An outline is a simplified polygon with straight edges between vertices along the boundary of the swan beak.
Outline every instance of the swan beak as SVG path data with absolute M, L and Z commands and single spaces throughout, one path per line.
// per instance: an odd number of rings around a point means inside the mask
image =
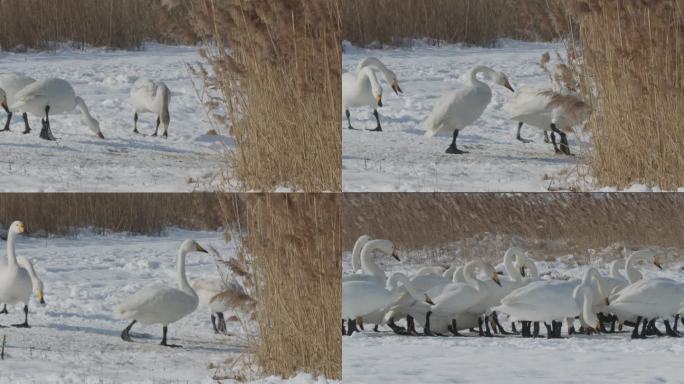
M 105 138 L 103 134 L 100 132 L 98 132 L 97 135 L 100 139 L 104 139 Z
M 397 254 L 395 254 L 397 253 L 393 251 L 391 255 L 393 258 L 400 262 L 401 261 Z
M 424 294 L 425 298 L 425 302 L 428 304 L 433 305 L 435 305 L 433 301 L 431 299 L 427 294 Z
M 39 291 L 37 295 L 39 300 L 39 302 L 41 305 L 45 305 L 44 294 L 43 296 L 43 291 Z
M 656 266 L 661 270 L 663 270 L 663 268 L 660 263 L 659 259 L 656 257 L 655 256 L 653 263 Z
M 376 102 L 378 107 L 382 107 L 383 105 L 382 100 L 382 96 L 377 96 L 376 98 Z
M 511 85 L 510 84 L 508 80 L 507 81 L 506 79 L 504 84 L 505 88 L 509 89 L 510 91 L 515 92 Z
M 404 93 L 398 84 L 397 80 L 393 80 L 392 84 L 391 85 L 393 91 L 398 95 L 400 94 L 398 93 Z
M 18 225 L 18 229 L 19 233 L 25 233 L 25 225 L 22 223 Z
M 606 297 L 605 300 L 605 304 L 606 306 L 610 305 L 610 301 L 608 297 Z
M 522 277 L 525 277 L 526 275 L 525 266 L 521 266 L 520 269 L 520 273 Z
M 206 250 L 198 244 L 196 246 L 196 250 L 199 252 L 208 253 L 208 251 Z
M 499 281 L 498 274 L 495 272 L 494 274 L 493 272 L 492 279 L 497 285 L 501 286 L 500 279 Z

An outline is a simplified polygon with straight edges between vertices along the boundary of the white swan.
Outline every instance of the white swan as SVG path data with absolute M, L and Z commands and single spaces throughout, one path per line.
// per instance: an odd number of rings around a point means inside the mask
M 358 281 L 362 280 L 369 281 L 375 281 L 381 284 L 385 284 L 387 278 L 385 273 L 376 263 L 373 258 L 372 251 L 378 251 L 391 256 L 398 261 L 400 260 L 396 253 L 394 245 L 390 240 L 376 239 L 374 240 L 369 240 L 363 247 L 360 254 L 361 266 L 364 274 L 353 274 L 344 276 L 342 281 Z
M 565 130 L 569 130 L 574 126 L 584 123 L 590 114 L 590 107 L 577 96 L 569 94 L 562 94 L 551 90 L 528 87 L 520 87 L 501 109 L 509 114 L 511 119 L 519 122 L 517 138 L 522 141 L 528 141 L 520 137 L 520 131 L 524 123 L 552 133 L 551 138 L 556 153 L 563 153 L 567 155 L 573 155 L 570 151 Z M 555 134 L 560 135 L 560 150 L 556 143 Z
M 169 105 L 171 93 L 169 89 L 164 82 L 145 79 L 138 79 L 134 84 L 130 92 L 130 101 L 134 111 L 134 132 L 139 133 L 137 129 L 138 113 L 153 113 L 157 115 L 156 126 L 155 133 L 151 136 L 157 136 L 161 124 L 162 129 L 161 134 L 164 138 L 168 137 L 168 126 L 170 121 L 169 110 Z
M 378 125 L 373 131 L 382 131 L 377 110 L 377 107 L 382 107 L 382 88 L 375 75 L 371 67 L 365 67 L 357 72 L 346 72 L 342 74 L 342 108 L 345 112 L 348 122 L 348 129 L 354 130 L 351 124 L 350 117 L 350 108 L 371 106 Z
M 34 268 L 32 263 L 29 259 L 24 256 L 17 256 L 17 264 L 27 270 L 31 278 L 33 291 L 36 295 L 40 304 L 45 305 L 46 303 L 44 299 L 44 285 L 43 281 L 39 278 Z M 3 308 L 0 312 L 0 314 L 6 314 L 8 313 L 6 304 L 4 304 Z
M 675 315 L 680 311 L 682 299 L 684 295 L 684 284 L 665 278 L 654 278 L 638 281 L 625 288 L 612 297 L 608 309 L 622 321 L 636 319 L 636 324 L 632 334 L 632 338 L 644 337 L 645 333 L 639 335 L 638 330 L 639 324 L 643 318 L 645 327 L 649 320 L 652 321 L 658 318 L 663 318 L 669 335 L 676 335 L 670 326 L 668 318 Z
M 443 96 L 437 103 L 425 124 L 426 136 L 430 137 L 440 133 L 448 132 L 453 134 L 452 143 L 445 152 L 451 154 L 461 154 L 468 153 L 457 149 L 456 142 L 459 131 L 474 123 L 482 114 L 491 100 L 492 92 L 487 84 L 477 79 L 477 74 L 482 73 L 491 77 L 494 82 L 507 88 L 513 90 L 506 76 L 485 66 L 479 65 L 469 71 L 466 78 L 466 87 Z
M 354 245 L 351 259 L 352 273 L 356 273 L 361 267 L 361 261 L 360 257 L 361 251 L 365 245 L 369 241 L 373 239 L 368 235 L 361 235 L 357 240 Z
M 174 347 L 178 345 L 167 344 L 167 329 L 168 325 L 181 319 L 194 311 L 198 305 L 198 296 L 188 282 L 185 272 L 185 262 L 186 254 L 194 251 L 207 253 L 208 252 L 193 240 L 186 240 L 181 245 L 177 258 L 177 289 L 165 286 L 151 286 L 144 288 L 118 305 L 114 309 L 114 318 L 133 320 L 121 333 L 121 338 L 126 341 L 132 341 L 129 332 L 133 325 L 139 321 L 143 324 L 163 324 L 163 337 L 160 345 Z
M 434 312 L 438 317 L 453 318 L 460 314 L 473 314 L 478 316 L 484 313 L 484 309 L 480 310 L 481 304 L 489 296 L 490 292 L 486 285 L 475 277 L 475 270 L 479 269 L 492 279 L 496 284 L 500 284 L 497 272 L 491 265 L 480 260 L 476 260 L 468 263 L 464 269 L 464 276 L 467 283 L 452 283 L 446 286 L 440 295 L 432 299 L 435 304 L 431 306 L 430 311 L 426 314 L 425 327 L 424 325 L 426 335 L 430 335 L 430 317 Z M 452 325 L 452 332 L 457 335 L 458 324 Z
M 553 329 L 548 326 L 549 332 L 548 337 L 560 337 L 560 325 L 563 320 L 574 317 L 581 314 L 584 322 L 592 327 L 599 327 L 599 323 L 593 308 L 596 305 L 592 280 L 600 280 L 601 276 L 595 268 L 589 268 L 585 273 L 581 281 L 570 281 L 552 280 L 536 281 L 515 290 L 501 300 L 501 305 L 493 309 L 499 312 L 505 313 L 515 319 L 527 321 L 539 321 L 550 322 Z M 608 292 L 600 291 L 601 295 L 604 299 L 608 297 Z M 606 288 L 600 284 L 600 288 Z
M 387 283 L 388 289 L 384 285 L 376 281 L 351 281 L 343 282 L 342 287 L 342 319 L 350 319 L 348 326 L 353 328 L 346 334 L 350 335 L 353 331 L 355 319 L 362 317 L 370 313 L 388 308 L 403 294 L 405 289 L 415 300 L 424 300 L 431 302 L 429 297 L 426 298 L 414 289 L 410 281 L 406 275 L 399 272 L 394 272 Z M 402 283 L 402 288 L 397 284 Z
M 7 247 L 8 258 L 7 259 L 7 265 L 0 268 L 0 302 L 12 305 L 20 302 L 24 304 L 25 322 L 13 325 L 16 327 L 28 328 L 28 305 L 32 291 L 33 286 L 30 274 L 28 270 L 18 264 L 15 251 L 16 236 L 25 232 L 25 225 L 20 221 L 16 221 L 11 224 L 8 232 Z
M 252 300 L 242 286 L 235 280 L 230 280 L 226 282 L 218 278 L 198 278 L 191 281 L 191 286 L 197 294 L 199 301 L 199 306 L 209 310 L 214 333 L 218 333 L 227 334 L 226 322 L 223 313 L 230 310 L 234 310 L 243 308 Z M 218 324 L 215 322 L 218 317 Z
M 5 126 L 0 132 L 10 130 L 10 123 L 13 115 L 12 110 L 9 109 L 9 105 L 14 103 L 16 93 L 17 93 L 28 85 L 36 81 L 34 78 L 14 73 L 5 73 L 0 75 L 0 99 L 2 107 L 7 113 L 7 118 Z M 25 125 L 25 129 L 23 133 L 27 135 L 31 130 L 29 126 L 27 113 L 23 113 L 22 115 Z
M 357 66 L 357 73 L 361 71 L 365 67 L 369 67 L 374 68 L 381 72 L 386 80 L 390 85 L 391 88 L 397 95 L 403 92 L 398 83 L 397 77 L 395 73 L 387 68 L 385 64 L 378 59 L 374 57 L 368 57 L 360 62 Z
M 95 135 L 102 139 L 105 138 L 100 130 L 99 123 L 96 119 L 92 117 L 83 99 L 75 94 L 73 87 L 66 80 L 55 78 L 40 80 L 28 85 L 16 94 L 14 104 L 10 106 L 10 109 L 24 112 L 41 117 L 42 127 L 40 137 L 47 140 L 54 140 L 50 127 L 49 114 L 60 114 L 72 111 L 77 108 L 81 111 L 84 122 Z
M 631 285 L 642 279 L 642 274 L 633 266 L 640 261 L 649 261 L 658 268 L 662 270 L 662 267 L 654 251 L 648 249 L 632 252 L 626 261 L 625 268 L 625 273 L 628 281 Z

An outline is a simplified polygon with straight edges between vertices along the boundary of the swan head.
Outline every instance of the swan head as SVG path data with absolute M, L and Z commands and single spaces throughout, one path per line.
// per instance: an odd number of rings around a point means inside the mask
M 499 274 L 495 271 L 494 272 L 491 276 L 493 281 L 498 285 L 501 286 L 501 283 L 499 277 L 498 278 Z
M 199 252 L 208 253 L 208 251 L 206 250 L 195 241 L 194 240 L 188 239 L 189 240 L 185 240 L 181 246 L 181 250 L 185 253 L 192 252 Z
M 495 83 L 504 87 L 510 90 L 510 91 L 515 92 L 510 83 L 506 75 L 500 72 L 495 72 L 492 76 Z
M 92 132 L 96 134 L 100 139 L 104 139 L 104 136 L 101 131 L 99 123 L 96 119 L 92 118 L 91 118 L 86 120 L 87 125 L 88 125 Z
M 9 109 L 8 105 L 7 98 L 6 94 L 4 90 L 0 89 L 0 104 L 5 111 L 5 112 L 9 113 Z
M 663 270 L 663 268 L 658 257 L 659 256 L 654 256 L 653 260 L 653 264 L 661 270 Z
M 25 226 L 23 222 L 19 221 L 14 221 L 11 225 L 8 232 L 10 233 L 21 234 L 26 232 Z
M 390 82 L 392 90 L 398 95 L 403 92 L 401 88 L 398 83 L 398 81 L 395 74 L 393 73 L 391 73 L 391 77 L 392 77 Z

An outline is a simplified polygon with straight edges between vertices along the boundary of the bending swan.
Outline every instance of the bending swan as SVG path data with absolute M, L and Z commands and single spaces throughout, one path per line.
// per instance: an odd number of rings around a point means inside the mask
M 347 72 L 342 74 L 342 106 L 348 121 L 348 129 L 355 130 L 351 125 L 349 108 L 370 106 L 377 121 L 377 126 L 373 131 L 381 131 L 382 129 L 380 125 L 377 107 L 382 107 L 382 88 L 371 67 L 365 67 L 357 72 Z
M 187 253 L 196 251 L 207 253 L 205 249 L 193 240 L 185 240 L 181 246 L 177 258 L 177 288 L 162 286 L 152 286 L 144 288 L 114 308 L 114 317 L 118 319 L 127 319 L 133 321 L 121 332 L 121 338 L 125 341 L 132 341 L 129 332 L 133 325 L 139 321 L 143 324 L 163 324 L 163 337 L 160 345 L 172 347 L 180 347 L 179 345 L 167 344 L 167 329 L 168 325 L 181 319 L 194 311 L 198 305 L 198 296 L 188 282 L 185 272 L 185 258 Z
M 99 122 L 91 115 L 83 99 L 75 94 L 73 87 L 66 80 L 55 78 L 37 81 L 25 87 L 15 95 L 15 102 L 9 109 L 20 111 L 41 117 L 42 126 L 40 137 L 47 140 L 55 140 L 50 128 L 49 114 L 60 114 L 72 111 L 77 108 L 81 111 L 85 124 L 89 127 L 92 132 L 102 139 L 104 138 L 99 126 Z
M 155 133 L 151 136 L 157 136 L 161 123 L 162 129 L 161 135 L 165 138 L 168 137 L 168 128 L 170 120 L 169 109 L 169 105 L 171 92 L 164 82 L 145 79 L 139 79 L 134 84 L 130 92 L 130 98 L 131 104 L 134 110 L 134 133 L 139 133 L 137 127 L 138 117 L 138 113 L 153 113 L 157 115 L 156 126 Z

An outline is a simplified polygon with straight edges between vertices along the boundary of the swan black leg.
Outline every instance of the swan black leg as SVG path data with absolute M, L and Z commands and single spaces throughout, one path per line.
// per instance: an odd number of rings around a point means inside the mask
M 640 336 L 640 338 L 647 338 L 648 321 L 649 320 L 645 318 L 643 319 L 642 330 Z
M 5 304 L 2 310 L 1 312 L 0 310 L 0 314 L 8 314 L 7 307 L 7 305 Z
M 167 326 L 163 326 L 163 336 L 162 340 L 160 344 L 161 345 L 169 347 L 179 348 L 183 346 L 180 345 L 172 344 L 168 344 L 167 341 L 167 333 L 168 329 Z
M 137 321 L 138 320 L 134 320 L 122 331 L 121 336 L 122 340 L 130 342 L 132 342 L 132 340 L 129 334 L 130 331 L 132 327 Z
M 522 321 L 521 324 L 522 329 L 521 330 L 521 335 L 523 338 L 527 338 L 531 337 L 531 329 L 530 331 L 531 322 L 527 321 Z
M 403 335 L 406 334 L 406 329 L 403 327 L 396 325 L 393 317 L 391 317 L 387 323 L 388 326 L 392 329 L 394 333 Z M 407 326 L 409 325 L 407 321 Z M 377 326 L 376 324 L 376 328 L 377 330 Z
M 540 325 L 540 323 L 538 322 L 534 322 L 533 325 L 533 337 L 539 337 Z
M 555 132 L 551 132 L 550 137 L 551 137 L 551 141 L 554 147 L 555 153 L 561 153 L 561 152 L 556 143 L 556 137 L 554 133 Z
M 24 119 L 25 129 L 23 133 L 23 134 L 27 134 L 31 132 L 31 128 L 30 128 L 28 120 L 28 116 L 26 112 L 25 111 L 22 115 L 23 121 Z
M 216 323 L 216 318 L 214 314 L 213 313 L 210 315 L 213 328 L 214 334 L 218 334 L 219 333 L 218 330 Z
M 407 334 L 412 335 L 416 335 L 418 334 L 415 327 L 415 321 L 413 317 L 409 315 L 406 316 L 407 324 Z
M 216 315 L 218 319 L 218 328 L 219 332 L 225 335 L 227 335 L 227 328 L 223 313 L 219 312 L 217 312 Z
M 452 319 L 452 322 L 450 326 L 448 327 L 451 332 L 454 336 L 460 337 L 464 337 L 464 335 L 458 332 L 457 323 L 455 319 Z
M 154 134 L 151 136 L 156 137 L 158 134 L 158 130 L 160 123 L 160 118 L 158 117 L 156 121 L 156 128 Z
M 11 325 L 14 327 L 21 328 L 30 328 L 29 324 L 28 323 L 28 312 L 29 314 L 28 306 L 26 303 L 24 307 L 25 320 L 23 323 L 19 324 L 15 324 Z
M 495 326 L 498 330 L 498 334 L 499 333 L 503 335 L 509 335 L 513 334 L 511 332 L 507 332 L 500 323 L 498 319 L 498 315 L 496 311 L 493 311 L 492 315 L 492 319 Z
M 134 112 L 134 128 L 133 132 L 135 133 L 139 133 L 138 128 L 137 130 L 138 114 L 137 112 Z
M 640 315 L 637 319 L 632 331 L 631 336 L 632 339 L 636 339 L 640 337 L 639 336 L 638 328 L 642 318 Z M 627 323 L 626 321 L 625 323 Z
M 346 112 L 345 113 L 348 121 L 348 129 L 353 130 L 359 130 L 355 128 L 351 125 L 350 116 L 350 111 L 348 109 L 344 111 Z
M 544 322 L 544 324 L 547 330 L 547 339 L 549 339 L 553 338 L 553 332 L 552 328 L 548 323 Z
M 459 150 L 456 145 L 456 141 L 459 133 L 459 129 L 455 129 L 453 133 L 453 136 L 451 145 L 447 148 L 446 153 L 451 154 L 465 154 L 469 152 Z
M 380 332 L 378 326 L 379 328 L 378 324 L 375 324 L 373 330 L 374 332 L 378 333 Z
M 547 131 L 544 131 L 544 142 L 548 144 L 549 143 L 550 143 L 549 137 Z
M 45 119 L 43 122 L 43 126 L 41 130 L 40 137 L 41 138 L 47 140 L 54 141 L 55 139 L 51 132 L 49 120 L 49 113 L 50 107 L 49 105 L 45 107 Z
M 4 129 L 0 130 L 0 132 L 5 131 L 10 131 L 10 124 L 13 113 L 9 111 L 7 111 L 7 119 L 5 124 Z
M 679 319 L 680 315 L 678 313 L 674 318 L 674 323 L 673 330 L 676 332 L 678 332 L 677 329 L 679 321 Z
M 491 332 L 489 321 L 489 317 L 487 314 L 484 319 L 485 329 L 485 336 L 488 337 L 493 337 L 492 333 Z
M 519 334 L 516 328 L 515 322 L 511 322 L 511 327 L 513 335 L 514 334 Z
M 665 335 L 655 326 L 656 319 L 655 318 L 651 320 L 648 325 L 648 334 L 655 335 L 661 337 Z
M 666 334 L 671 337 L 681 337 L 681 335 L 675 330 L 673 330 L 670 324 L 669 320 L 664 320 L 664 322 L 666 329 Z
M 424 335 L 427 336 L 434 336 L 430 329 L 430 317 L 432 313 L 433 312 L 429 311 L 426 314 L 426 319 L 424 327 Z
M 356 320 L 354 319 L 348 319 L 347 324 L 347 336 L 351 336 L 354 332 L 359 332 L 358 328 L 356 326 Z
M 611 321 L 610 333 L 615 333 L 615 326 L 617 321 L 617 317 L 613 315 Z
M 517 131 L 516 139 L 524 143 L 529 143 L 533 142 L 533 140 L 527 139 L 522 138 L 520 134 L 521 133 L 521 129 L 523 125 L 523 122 L 519 122 L 518 128 Z
M 375 108 L 373 113 L 376 119 L 377 123 L 377 125 L 375 129 L 370 130 L 368 131 L 377 132 L 382 132 L 382 129 L 380 124 L 379 115 L 376 108 Z
M 556 127 L 556 125 L 552 123 L 551 126 L 551 130 L 556 133 L 560 134 L 560 148 L 561 152 L 569 156 L 573 156 L 572 155 L 570 151 L 568 142 L 567 137 L 567 135 Z

